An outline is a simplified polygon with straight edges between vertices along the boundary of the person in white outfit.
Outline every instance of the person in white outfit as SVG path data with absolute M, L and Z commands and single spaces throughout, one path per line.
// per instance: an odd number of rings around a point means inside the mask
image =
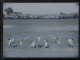
M 67 38 L 69 45 L 69 47 L 74 47 L 73 43 L 73 39 L 69 38 Z
M 9 37 L 8 41 L 9 39 L 8 46 L 11 46 L 12 48 L 12 43 L 16 42 L 15 41 L 15 39 L 14 38 L 10 39 Z
M 25 44 L 22 42 L 25 42 L 28 38 L 29 40 L 30 34 L 29 36 L 25 38 L 22 40 L 20 40 L 20 45 Z
M 56 43 L 56 38 L 51 35 L 49 36 L 52 38 L 53 44 Z
M 27 41 L 25 40 L 29 39 L 30 35 L 26 37 L 26 39 L 25 37 L 23 41 Z
M 36 38 L 38 38 L 38 48 L 41 48 L 41 43 L 40 45 L 41 37 L 40 36 Z
M 44 46 L 45 48 L 49 48 L 49 45 L 47 40 L 44 40 L 45 44 Z
M 22 40 L 20 40 L 20 45 L 24 44 Z
M 35 40 L 33 40 L 30 46 L 31 48 L 35 48 L 36 47 L 35 44 Z
M 51 35 L 49 36 L 52 38 L 53 44 L 56 43 L 57 43 L 57 38 L 56 38 Z
M 60 39 L 61 41 L 60 37 L 58 40 L 58 44 L 61 44 Z
M 55 43 L 61 44 L 60 41 L 60 39 L 54 37 L 54 39 L 52 35 L 49 36 L 51 37 L 53 41 L 53 45 Z
M 38 38 L 38 42 L 40 42 L 41 38 L 42 37 L 36 37 Z

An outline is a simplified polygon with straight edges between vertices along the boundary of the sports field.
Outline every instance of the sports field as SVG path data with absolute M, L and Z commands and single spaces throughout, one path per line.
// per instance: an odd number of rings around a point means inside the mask
M 46 57 L 57 58 L 55 57 L 59 58 L 64 57 L 62 58 L 69 57 L 74 57 L 72 58 L 78 57 L 78 24 L 79 20 L 77 19 L 4 19 L 3 22 L 3 50 L 4 54 L 3 52 L 4 57 L 23 57 L 21 58 L 27 57 L 25 58 L 32 57 L 44 57 L 48 58 Z M 44 40 L 48 40 L 49 46 L 49 48 L 41 47 L 43 48 L 30 48 L 30 44 L 32 40 L 36 40 L 36 45 L 37 43 L 37 37 L 40 36 L 41 38 L 41 42 L 40 42 L 43 46 L 44 44 Z M 12 45 L 19 45 L 16 47 L 12 48 L 8 47 L 8 40 L 9 38 L 13 38 L 14 36 L 15 40 L 15 43 Z M 61 39 L 61 43 L 60 45 L 58 44 L 53 44 L 52 38 L 49 36 L 52 35 L 53 37 L 57 37 Z M 72 48 L 68 46 L 69 44 L 67 40 L 67 38 L 73 38 L 74 40 L 73 39 L 74 48 Z M 21 45 L 20 46 L 19 41 L 24 39 L 25 37 L 29 36 L 31 36 L 23 43 L 25 44 Z

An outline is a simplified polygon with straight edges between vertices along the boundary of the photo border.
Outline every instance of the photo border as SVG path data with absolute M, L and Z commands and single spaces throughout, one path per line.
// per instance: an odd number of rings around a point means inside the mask
M 19 59 L 19 60 L 22 59 L 20 60 L 25 59 L 23 60 L 30 59 L 79 59 L 80 57 L 80 27 L 79 30 L 79 41 L 78 39 L 79 45 L 78 43 L 79 47 L 78 45 L 79 48 L 78 53 L 79 53 L 78 58 L 7 58 L 3 57 L 3 3 L 67 3 L 65 2 L 69 3 L 73 2 L 71 3 L 76 2 L 78 2 L 79 3 L 79 7 L 80 6 L 79 0 L 64 0 L 66 1 L 62 0 L 53 0 L 55 1 L 51 0 L 1 0 L 0 3 L 0 57 L 2 60 L 6 60 L 7 59 L 8 60 Z M 80 7 L 79 8 L 79 28 L 80 26 Z

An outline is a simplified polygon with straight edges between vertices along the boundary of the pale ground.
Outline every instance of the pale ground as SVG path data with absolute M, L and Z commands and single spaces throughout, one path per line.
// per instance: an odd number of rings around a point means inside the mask
M 24 57 L 28 58 L 29 57 L 42 57 L 40 58 L 45 57 L 54 58 L 58 57 L 57 58 L 61 57 L 59 58 L 64 57 L 62 58 L 69 57 L 78 57 L 78 19 L 60 19 L 62 20 L 58 19 L 33 19 L 34 20 L 30 19 L 19 19 L 21 20 L 17 19 L 16 20 L 12 19 L 13 20 L 4 19 L 3 22 L 4 25 L 3 26 L 3 50 L 4 54 L 3 52 L 4 57 L 20 57 L 24 58 Z M 37 43 L 37 37 L 39 36 L 41 37 L 41 41 L 40 43 L 44 45 L 44 40 L 48 40 L 50 47 L 48 48 L 43 48 L 45 47 L 39 48 L 30 48 L 30 43 L 32 40 L 36 40 L 36 45 Z M 14 44 L 15 45 L 17 45 L 18 43 L 19 46 L 18 47 L 10 48 L 8 46 L 8 38 L 12 38 L 14 37 L 16 41 Z M 60 46 L 59 44 L 53 44 L 50 35 L 53 35 L 51 36 L 61 38 L 61 42 Z M 68 38 L 72 38 L 74 39 L 73 43 L 74 41 L 74 48 L 72 48 L 68 47 L 69 42 L 68 44 L 67 39 Z M 19 41 L 23 39 L 28 36 L 30 35 L 30 38 L 26 40 L 27 41 L 23 43 L 25 43 L 24 45 L 19 45 L 19 44 Z

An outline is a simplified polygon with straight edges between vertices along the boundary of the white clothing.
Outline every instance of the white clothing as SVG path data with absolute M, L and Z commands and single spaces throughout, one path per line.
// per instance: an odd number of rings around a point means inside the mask
M 12 45 L 10 44 L 14 42 L 14 37 L 13 39 L 10 39 L 8 45 L 8 46 Z
M 23 43 L 20 39 L 20 43 L 22 46 Z
M 35 45 L 35 40 L 31 43 L 31 47 L 34 47 Z
M 30 36 L 29 36 L 25 38 L 24 37 L 24 41 L 28 39 L 29 39 Z
M 49 45 L 47 41 L 45 41 L 45 45 L 43 46 L 47 47 Z
M 69 44 L 72 46 L 73 46 L 73 40 L 72 39 L 68 39 Z
M 60 42 L 60 38 L 58 41 L 58 44 L 62 44 Z
M 39 42 L 41 37 L 36 37 L 38 38 L 38 42 Z

